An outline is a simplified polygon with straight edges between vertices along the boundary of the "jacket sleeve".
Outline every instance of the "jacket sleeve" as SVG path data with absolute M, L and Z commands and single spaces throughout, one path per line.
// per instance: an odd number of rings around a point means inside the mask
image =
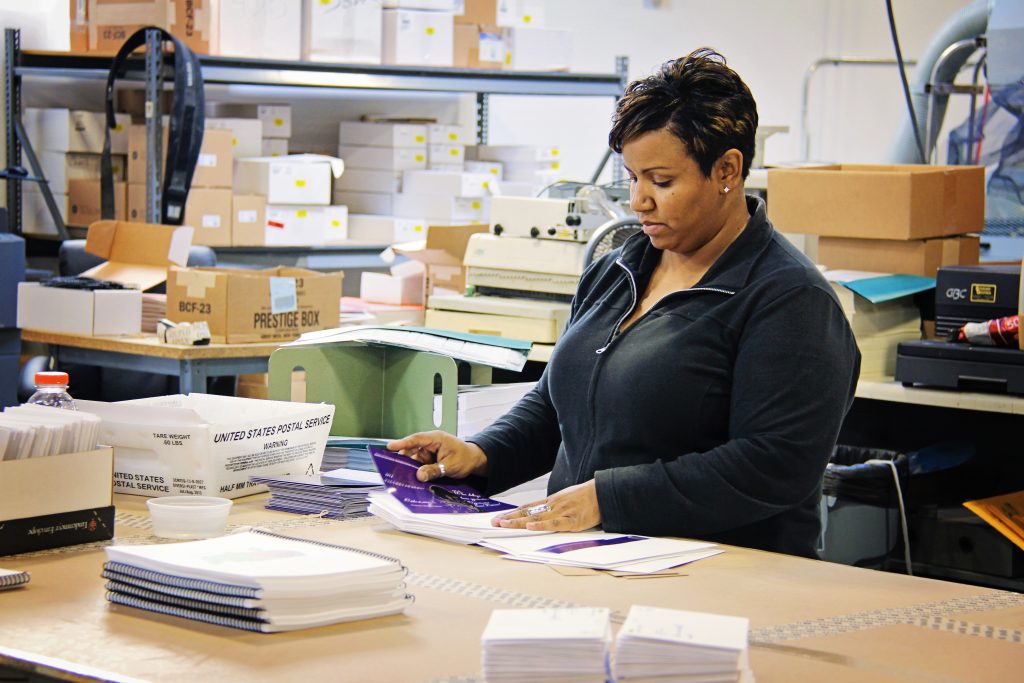
M 546 368 L 537 385 L 508 412 L 494 423 L 468 440 L 481 448 L 489 458 L 485 491 L 488 495 L 500 492 L 551 471 L 562 440 L 558 419 L 548 391 L 548 372 Z M 589 266 L 582 277 L 572 303 L 567 327 L 571 325 L 583 309 L 588 305 L 587 294 L 594 289 L 594 283 L 608 271 L 619 251 L 617 249 Z
M 703 537 L 759 522 L 806 502 L 818 490 L 845 414 L 852 402 L 859 369 L 859 353 L 844 314 L 830 292 L 809 283 L 760 304 L 741 330 L 732 375 L 728 441 L 703 453 L 682 453 L 673 459 L 598 471 L 595 476 L 603 526 L 606 530 L 695 537 Z

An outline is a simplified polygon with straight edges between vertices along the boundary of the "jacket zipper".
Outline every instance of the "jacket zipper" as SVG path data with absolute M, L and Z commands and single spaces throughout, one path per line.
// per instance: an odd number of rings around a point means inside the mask
M 638 293 L 635 278 L 633 273 L 620 258 L 615 262 L 625 273 L 630 287 L 631 303 L 616 322 L 603 346 L 595 350 L 596 355 L 602 355 L 615 339 L 617 331 L 625 319 L 633 310 L 637 304 Z M 589 394 L 590 423 L 592 427 L 596 422 L 596 404 L 594 388 L 600 368 L 601 358 L 595 364 L 590 381 Z M 594 438 L 594 431 L 591 427 L 588 443 L 580 462 L 575 479 L 575 483 L 580 483 L 585 467 L 589 462 Z M 685 292 L 711 292 L 729 295 L 735 295 L 735 291 L 717 287 L 695 287 L 672 293 L 661 300 Z M 656 305 L 637 320 L 634 325 L 638 323 L 654 309 Z

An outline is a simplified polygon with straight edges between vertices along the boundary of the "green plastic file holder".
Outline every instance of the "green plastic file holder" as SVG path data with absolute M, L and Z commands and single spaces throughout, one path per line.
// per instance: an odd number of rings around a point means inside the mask
M 357 342 L 338 342 L 324 345 L 283 347 L 273 352 L 268 362 L 268 397 L 273 400 L 291 400 L 292 371 L 304 369 L 306 376 L 306 402 L 334 404 L 336 408 L 330 435 L 375 438 L 399 438 L 415 432 L 437 429 L 456 434 L 458 376 L 456 362 L 448 356 L 388 346 L 369 345 Z M 434 387 L 439 376 L 442 408 L 440 425 L 434 422 Z

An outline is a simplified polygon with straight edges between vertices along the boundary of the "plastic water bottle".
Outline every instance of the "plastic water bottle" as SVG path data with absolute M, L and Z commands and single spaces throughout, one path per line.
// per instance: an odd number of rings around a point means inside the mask
M 75 402 L 68 392 L 69 378 L 67 372 L 53 371 L 43 371 L 35 373 L 36 392 L 28 399 L 27 403 L 73 410 L 77 409 Z

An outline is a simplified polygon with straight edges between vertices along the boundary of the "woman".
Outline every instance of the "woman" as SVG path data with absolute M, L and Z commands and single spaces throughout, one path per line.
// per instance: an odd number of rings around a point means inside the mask
M 833 290 L 812 264 L 771 227 L 762 200 L 743 194 L 753 155 L 758 113 L 749 89 L 719 54 L 705 48 L 665 64 L 656 74 L 631 84 L 618 104 L 608 142 L 622 157 L 630 179 L 630 203 L 644 230 L 585 271 L 573 303 L 570 322 L 536 388 L 499 421 L 466 442 L 440 432 L 419 433 L 388 444 L 424 463 L 417 475 L 424 481 L 440 476 L 485 477 L 481 488 L 492 494 L 551 471 L 547 497 L 497 518 L 495 525 L 575 532 L 601 525 L 606 531 L 689 537 L 814 557 L 820 526 L 818 511 L 823 473 L 855 389 L 860 354 Z

